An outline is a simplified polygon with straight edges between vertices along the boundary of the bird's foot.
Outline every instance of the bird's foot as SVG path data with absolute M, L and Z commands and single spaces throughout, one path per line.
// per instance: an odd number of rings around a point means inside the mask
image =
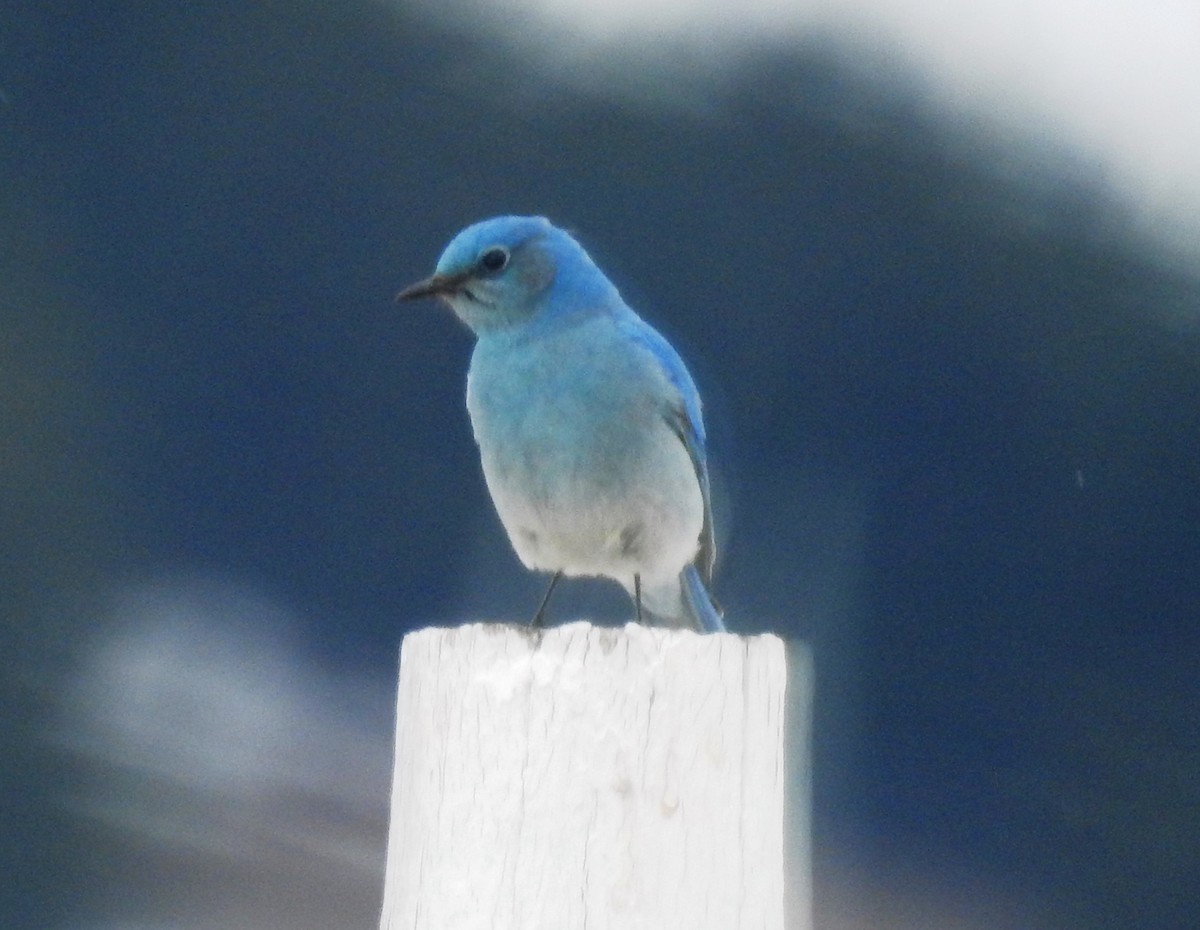
M 560 570 L 554 574 L 537 610 L 530 623 L 531 629 L 538 629 L 542 627 L 545 612 L 552 593 L 564 573 Z

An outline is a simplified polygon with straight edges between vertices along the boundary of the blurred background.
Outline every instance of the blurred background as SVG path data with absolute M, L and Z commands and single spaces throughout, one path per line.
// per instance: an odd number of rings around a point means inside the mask
M 4 928 L 373 928 L 381 901 L 397 648 L 406 629 L 531 615 L 545 582 L 520 568 L 487 498 L 462 399 L 471 337 L 440 307 L 392 305 L 397 289 L 426 274 L 458 228 L 497 212 L 538 212 L 573 230 L 630 301 L 687 357 L 706 400 L 720 531 L 717 593 L 734 632 L 774 631 L 813 646 L 817 672 L 813 838 L 816 926 L 822 930 L 1188 928 L 1200 922 L 1200 115 L 1200 11 L 1192 1 L 875 0 L 388 2 L 365 0 L 8 3 L 0 5 L 0 918 Z M 624 622 L 630 608 L 613 584 L 576 582 L 560 587 L 551 615 Z

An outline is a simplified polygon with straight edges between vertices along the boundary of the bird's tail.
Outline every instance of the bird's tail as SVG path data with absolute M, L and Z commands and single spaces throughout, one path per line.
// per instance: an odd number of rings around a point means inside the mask
M 696 567 L 690 564 L 681 571 L 677 582 L 662 587 L 643 589 L 641 595 L 643 620 L 649 624 L 676 627 L 687 626 L 704 633 L 727 632 L 722 617 Z
M 681 573 L 680 580 L 684 605 L 694 627 L 699 631 L 711 633 L 727 632 L 721 615 L 695 565 L 688 564 Z

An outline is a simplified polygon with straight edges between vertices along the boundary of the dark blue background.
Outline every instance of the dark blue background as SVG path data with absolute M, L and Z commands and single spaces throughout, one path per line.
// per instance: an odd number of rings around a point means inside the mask
M 634 305 L 671 337 L 691 364 L 707 401 L 722 520 L 718 593 L 735 632 L 775 631 L 813 645 L 818 672 L 814 825 L 817 927 L 909 926 L 903 889 L 928 886 L 950 895 L 953 926 L 1186 928 L 1200 920 L 1200 642 L 1200 285 L 1124 235 L 1123 216 L 1096 179 L 1074 165 L 1027 184 L 992 170 L 988 146 L 941 123 L 901 82 L 862 74 L 821 43 L 749 57 L 694 108 L 650 103 L 548 78 L 510 48 L 371 3 L 149 4 L 7 4 L 0 12 L 0 231 L 4 473 L 0 575 L 4 654 L 0 925 L 82 927 L 99 911 L 137 922 L 144 886 L 116 834 L 72 816 L 78 770 L 47 745 L 59 684 L 86 652 L 83 626 L 104 622 L 92 607 L 126 580 L 181 573 L 229 580 L 264 593 L 298 617 L 306 654 L 325 669 L 392 676 L 398 639 L 412 626 L 531 614 L 543 582 L 520 569 L 489 506 L 462 401 L 470 335 L 440 309 L 391 305 L 394 291 L 429 272 L 443 244 L 464 224 L 500 212 L 540 212 L 573 229 Z M 575 583 L 553 605 L 555 617 L 624 618 L 624 597 L 606 585 Z M 369 925 L 377 898 L 345 925 Z M 386 817 L 386 783 L 379 784 L 379 832 Z

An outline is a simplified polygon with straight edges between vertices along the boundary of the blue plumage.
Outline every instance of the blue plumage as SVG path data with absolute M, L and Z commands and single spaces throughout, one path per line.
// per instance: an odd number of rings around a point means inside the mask
M 616 289 L 573 237 L 539 217 L 504 216 L 477 223 L 461 231 L 444 250 L 433 276 L 402 291 L 399 299 L 438 296 L 475 332 L 477 339 L 468 375 L 467 403 L 489 490 L 515 551 L 529 569 L 554 573 L 550 591 L 562 575 L 606 576 L 620 582 L 635 600 L 639 618 L 712 632 L 726 629 L 708 591 L 715 555 L 705 436 L 699 395 L 684 363 L 669 343 L 625 304 Z

